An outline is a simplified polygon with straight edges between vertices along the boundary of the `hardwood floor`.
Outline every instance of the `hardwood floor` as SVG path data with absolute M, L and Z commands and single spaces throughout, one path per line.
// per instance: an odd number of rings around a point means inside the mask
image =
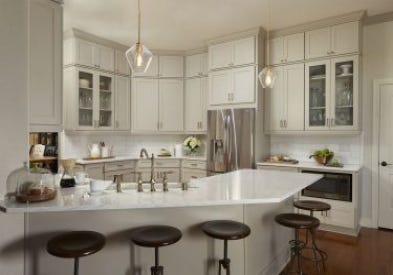
M 393 231 L 385 230 L 367 229 L 365 228 L 361 230 L 358 238 L 327 232 L 319 231 L 317 237 L 317 243 L 320 248 L 328 253 L 327 268 L 326 272 L 320 273 L 327 275 L 393 275 Z M 317 270 L 314 265 L 305 262 L 303 271 L 309 275 L 318 274 Z

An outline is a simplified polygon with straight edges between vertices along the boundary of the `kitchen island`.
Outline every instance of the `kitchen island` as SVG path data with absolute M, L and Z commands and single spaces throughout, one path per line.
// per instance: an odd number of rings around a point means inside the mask
M 247 239 L 230 242 L 229 252 L 233 265 L 233 274 L 243 275 L 268 274 L 278 274 L 287 261 L 289 255 L 287 243 L 292 236 L 292 232 L 275 224 L 274 217 L 278 213 L 292 211 L 292 198 L 297 192 L 318 180 L 322 176 L 287 172 L 248 170 L 241 170 L 229 173 L 192 181 L 190 188 L 186 191 L 174 187 L 168 192 L 159 191 L 152 193 L 147 191 L 140 193 L 133 189 L 125 189 L 122 193 L 108 192 L 95 196 L 86 196 L 86 189 L 79 187 L 60 191 L 56 199 L 48 202 L 27 205 L 9 201 L 1 201 L 0 209 L 8 214 L 25 212 L 26 274 L 69 274 L 72 269 L 72 261 L 55 258 L 47 254 L 45 250 L 46 241 L 56 233 L 69 230 L 93 230 L 103 233 L 107 238 L 107 245 L 102 251 L 81 261 L 81 274 L 125 274 L 147 274 L 153 259 L 153 250 L 132 246 L 129 239 L 131 229 L 137 226 L 151 224 L 166 224 L 178 227 L 183 233 L 183 238 L 175 245 L 162 249 L 161 258 L 167 274 L 185 274 L 190 275 L 217 274 L 217 261 L 222 255 L 222 242 L 207 238 L 200 230 L 201 223 L 215 219 L 230 219 L 240 221 L 250 225 L 252 232 Z

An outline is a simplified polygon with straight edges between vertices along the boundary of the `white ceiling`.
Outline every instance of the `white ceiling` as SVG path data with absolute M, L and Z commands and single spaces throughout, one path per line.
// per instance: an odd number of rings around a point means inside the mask
M 171 50 L 186 50 L 198 48 L 204 46 L 205 40 L 259 26 L 268 27 L 268 0 L 142 0 L 142 40 L 148 48 Z M 126 45 L 132 45 L 136 41 L 137 13 L 137 0 L 64 0 L 64 29 L 76 28 Z M 393 11 L 393 0 L 271 0 L 271 16 L 270 29 L 278 29 L 328 17 L 334 16 L 354 11 L 367 10 L 368 16 Z

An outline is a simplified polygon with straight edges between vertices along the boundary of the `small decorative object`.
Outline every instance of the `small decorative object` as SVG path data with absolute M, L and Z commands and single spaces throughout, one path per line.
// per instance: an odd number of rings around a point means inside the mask
M 325 166 L 330 162 L 334 155 L 334 152 L 329 150 L 330 149 L 326 148 L 322 150 L 317 150 L 309 157 L 312 158 L 320 164 Z
M 201 145 L 201 141 L 196 137 L 194 136 L 190 136 L 186 138 L 183 143 L 188 150 L 190 154 L 195 154 L 197 152 Z

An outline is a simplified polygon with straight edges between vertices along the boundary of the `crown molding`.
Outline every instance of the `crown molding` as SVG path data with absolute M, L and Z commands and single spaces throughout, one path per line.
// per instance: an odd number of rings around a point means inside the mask
M 379 24 L 380 23 L 393 21 L 393 11 L 387 13 L 379 14 L 365 18 L 364 22 L 364 26 L 365 25 Z
M 257 27 L 255 28 L 250 29 L 243 31 L 234 33 L 222 36 L 212 39 L 206 40 L 205 43 L 210 46 L 211 45 L 227 42 L 234 40 L 235 40 L 252 36 L 260 35 L 264 35 L 265 34 L 265 30 L 261 27 Z

